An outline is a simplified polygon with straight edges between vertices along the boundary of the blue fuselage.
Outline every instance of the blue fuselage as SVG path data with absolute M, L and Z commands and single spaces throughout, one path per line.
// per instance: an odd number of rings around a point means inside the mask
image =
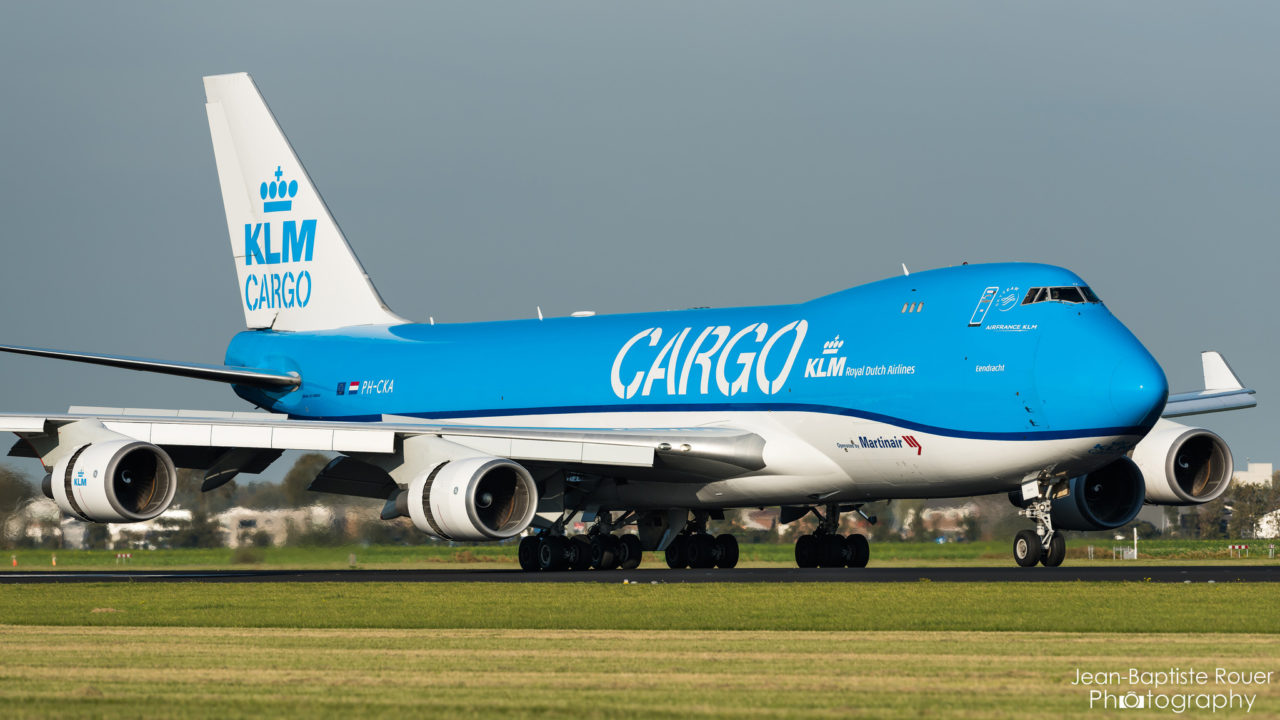
M 669 413 L 662 426 L 682 426 L 679 413 L 705 411 L 801 411 L 873 420 L 941 436 L 1001 440 L 1040 440 L 1145 434 L 1159 417 L 1168 391 L 1163 371 L 1144 347 L 1087 289 L 1064 299 L 1028 297 L 1033 288 L 1084 288 L 1079 276 L 1061 268 L 1032 264 L 996 264 L 953 267 L 892 278 L 793 305 L 457 324 L 360 327 L 317 333 L 243 332 L 228 346 L 226 364 L 297 372 L 304 382 L 287 394 L 237 386 L 239 395 L 265 408 L 304 419 L 380 420 L 384 414 L 440 419 L 576 414 L 587 427 L 597 413 Z

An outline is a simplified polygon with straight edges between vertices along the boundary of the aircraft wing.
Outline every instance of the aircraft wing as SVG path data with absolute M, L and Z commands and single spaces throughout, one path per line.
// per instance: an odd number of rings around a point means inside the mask
M 1205 390 L 1175 394 L 1169 396 L 1162 416 L 1166 418 L 1255 407 L 1257 403 L 1254 390 L 1244 387 L 1235 373 L 1221 355 L 1215 351 L 1206 351 L 1201 353 Z
M 0 414 L 0 431 L 16 433 L 21 439 L 10 451 L 10 456 L 39 457 L 48 468 L 58 460 L 57 453 L 73 451 L 77 443 L 61 442 L 60 435 L 70 426 L 120 435 L 163 447 L 178 467 L 205 470 L 204 490 L 215 488 L 241 472 L 258 473 L 287 450 L 326 451 L 358 456 L 395 453 L 405 438 L 429 434 L 486 454 L 529 463 L 548 463 L 566 467 L 603 470 L 663 467 L 691 472 L 702 477 L 725 477 L 763 468 L 763 437 L 741 429 L 714 427 L 633 429 L 592 429 L 505 427 L 427 422 L 387 415 L 382 422 L 302 421 L 270 413 L 73 407 L 66 414 L 48 415 Z

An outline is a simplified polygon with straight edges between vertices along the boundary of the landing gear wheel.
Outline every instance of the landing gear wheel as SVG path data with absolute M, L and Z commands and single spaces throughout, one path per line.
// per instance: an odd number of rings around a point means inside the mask
M 807 534 L 799 537 L 795 543 L 795 556 L 798 567 L 805 568 L 813 568 L 818 566 L 820 551 L 818 540 L 812 535 Z
M 620 568 L 626 570 L 635 569 L 640 565 L 643 551 L 640 540 L 635 534 L 627 534 L 620 537 L 619 550 L 617 557 Z
M 1059 567 L 1065 558 L 1066 550 L 1065 538 L 1061 533 L 1056 531 L 1051 534 L 1048 548 L 1041 559 L 1042 564 L 1047 567 Z
M 714 567 L 716 563 L 716 544 L 714 538 L 706 533 L 698 533 L 689 536 L 686 546 L 687 561 L 690 568 L 701 569 L 706 569 Z
M 518 546 L 518 559 L 520 567 L 523 571 L 536 571 L 541 569 L 539 563 L 539 552 L 540 538 L 535 536 L 526 536 L 521 539 Z
M 1042 552 L 1042 548 L 1039 536 L 1032 530 L 1021 530 L 1015 535 L 1014 546 L 1014 556 L 1017 563 L 1023 567 L 1033 567 L 1039 562 Z
M 542 570 L 549 571 L 562 571 L 568 568 L 567 546 L 568 542 L 564 536 L 549 536 L 542 539 L 539 545 L 539 565 Z
M 615 539 L 613 535 L 596 535 L 590 539 L 591 547 L 590 566 L 598 570 L 610 570 L 617 566 Z
M 575 535 L 568 544 L 568 551 L 569 555 L 568 562 L 569 568 L 576 571 L 588 570 L 591 566 L 592 553 L 590 539 L 583 535 Z
M 715 542 L 718 558 L 716 562 L 716 566 L 723 569 L 727 569 L 735 567 L 739 558 L 739 549 L 736 537 L 730 534 L 721 534 L 715 538 Z
M 863 568 L 868 564 L 869 558 L 869 544 L 866 537 L 860 534 L 855 533 L 848 536 L 845 540 L 849 556 L 848 567 L 853 568 Z
M 819 549 L 819 555 L 818 566 L 826 568 L 842 568 L 848 563 L 847 548 L 844 537 L 834 534 L 816 535 Z
M 612 562 L 607 569 L 611 570 L 618 568 L 620 562 L 621 544 L 621 540 L 617 535 L 607 534 L 602 536 L 607 548 L 612 555 Z
M 669 568 L 674 569 L 680 569 L 688 566 L 688 562 L 686 552 L 687 540 L 687 536 L 683 535 L 677 535 L 669 544 L 665 551 L 665 559 Z

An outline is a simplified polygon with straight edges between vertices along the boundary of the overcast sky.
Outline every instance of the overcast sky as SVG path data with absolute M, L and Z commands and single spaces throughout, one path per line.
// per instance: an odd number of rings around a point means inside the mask
M 1199 351 L 1218 348 L 1259 396 L 1260 408 L 1199 418 L 1229 441 L 1238 461 L 1279 461 L 1277 357 L 1280 93 L 1280 5 L 1273 3 L 691 3 L 3 3 L 0 10 L 0 181 L 4 226 L 0 342 L 216 363 L 243 322 L 203 105 L 202 74 L 250 71 L 387 303 L 405 318 L 468 321 L 560 314 L 795 302 L 901 272 L 972 262 L 1033 261 L 1063 265 L 1082 275 L 1163 364 L 1174 391 L 1200 389 Z M 0 356 L 0 409 L 59 412 L 70 405 L 247 409 L 225 386 L 30 358 Z

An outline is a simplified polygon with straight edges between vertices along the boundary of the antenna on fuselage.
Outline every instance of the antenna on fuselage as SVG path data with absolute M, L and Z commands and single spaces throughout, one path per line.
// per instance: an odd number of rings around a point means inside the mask
M 433 316 L 429 316 L 429 321 L 430 325 L 434 326 L 435 323 L 434 318 Z
M 904 276 L 909 276 L 910 273 L 905 263 L 902 263 L 902 268 Z
M 538 318 L 541 322 L 544 318 L 543 313 L 540 307 L 541 306 L 536 306 Z

